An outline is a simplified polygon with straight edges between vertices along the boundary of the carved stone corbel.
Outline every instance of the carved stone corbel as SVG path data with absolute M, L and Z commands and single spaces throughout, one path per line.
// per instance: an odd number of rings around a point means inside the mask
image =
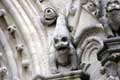
M 99 52 L 97 55 L 98 55 L 98 60 L 101 61 L 102 66 L 104 66 L 106 74 L 107 74 L 108 80 L 112 80 L 110 79 L 115 80 L 119 80 L 120 79 L 119 70 L 120 65 L 119 67 L 120 57 L 120 45 L 119 47 L 120 43 L 120 37 L 116 37 L 114 38 L 110 38 L 104 41 L 104 46 Z
M 16 25 L 12 24 L 14 25 L 8 26 L 8 28 L 7 29 L 10 35 L 15 38 L 15 33 L 17 29 L 16 30 Z
M 16 49 L 18 53 L 21 53 L 24 49 L 24 44 L 18 44 L 17 46 L 16 44 Z

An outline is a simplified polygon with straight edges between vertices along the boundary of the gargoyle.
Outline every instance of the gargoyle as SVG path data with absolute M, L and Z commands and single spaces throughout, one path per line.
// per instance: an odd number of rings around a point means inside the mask
M 51 72 L 53 73 L 57 73 L 62 72 L 60 68 L 62 68 L 62 67 L 67 69 L 69 71 L 73 70 L 77 70 L 78 68 L 78 61 L 76 51 L 74 47 L 72 42 L 72 38 L 70 34 L 68 29 L 67 28 L 65 19 L 64 15 L 60 14 L 57 19 L 57 22 L 55 31 L 53 39 L 53 44 L 54 50 L 52 54 L 51 52 L 50 61 Z

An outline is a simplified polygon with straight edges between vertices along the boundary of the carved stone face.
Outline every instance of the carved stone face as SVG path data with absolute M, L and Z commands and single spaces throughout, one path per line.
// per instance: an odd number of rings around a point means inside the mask
M 69 38 L 67 36 L 63 36 L 57 35 L 54 39 L 54 46 L 57 51 L 64 51 L 69 49 Z
M 116 31 L 119 29 L 120 21 L 120 3 L 116 0 L 115 1 L 109 2 L 107 4 L 107 9 L 106 7 L 107 15 L 112 24 L 113 25 L 115 25 L 111 27 Z

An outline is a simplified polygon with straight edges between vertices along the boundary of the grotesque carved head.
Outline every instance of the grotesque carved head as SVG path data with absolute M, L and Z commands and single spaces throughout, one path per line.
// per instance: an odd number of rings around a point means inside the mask
M 60 51 L 63 50 L 61 51 L 69 49 L 69 45 L 70 41 L 68 37 L 63 35 L 56 35 L 58 36 L 54 37 L 54 46 L 57 51 Z
M 111 21 L 112 25 L 115 25 L 111 27 L 114 29 L 113 30 L 117 31 L 119 29 L 120 21 L 120 2 L 117 0 L 112 0 L 108 2 L 106 8 L 106 13 L 109 20 Z M 117 26 L 116 27 L 116 25 L 117 25 Z
M 54 44 L 54 48 L 58 51 L 63 51 L 64 50 L 65 51 L 66 49 L 67 51 L 71 42 L 71 37 L 66 25 L 65 17 L 62 15 L 60 15 L 57 19 L 56 30 L 55 31 L 53 43 Z

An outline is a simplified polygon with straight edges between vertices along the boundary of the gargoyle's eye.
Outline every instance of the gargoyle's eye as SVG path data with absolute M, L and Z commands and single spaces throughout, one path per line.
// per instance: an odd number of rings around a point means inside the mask
M 58 43 L 60 41 L 58 39 L 54 38 L 54 43 Z
M 67 41 L 67 37 L 62 37 L 61 41 L 66 42 Z
M 93 6 L 92 2 L 90 5 L 89 3 L 89 6 Z

